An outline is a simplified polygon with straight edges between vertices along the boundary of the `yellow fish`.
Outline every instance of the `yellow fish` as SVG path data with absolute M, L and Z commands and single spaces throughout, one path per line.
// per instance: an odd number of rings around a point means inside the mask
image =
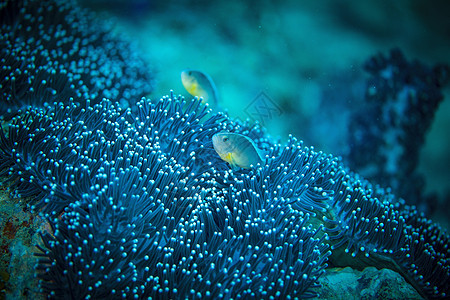
M 216 87 L 210 76 L 200 71 L 188 69 L 181 72 L 181 80 L 183 85 L 187 92 L 193 96 L 197 96 L 202 98 L 204 103 L 208 103 L 212 104 L 217 105 L 218 99 Z
M 240 134 L 227 132 L 221 132 L 214 135 L 212 138 L 213 145 L 215 150 L 223 160 L 229 163 L 234 168 L 238 167 L 248 169 L 250 169 L 252 165 L 255 166 L 259 163 L 263 163 L 263 156 L 261 150 L 257 148 L 253 140 L 246 136 Z

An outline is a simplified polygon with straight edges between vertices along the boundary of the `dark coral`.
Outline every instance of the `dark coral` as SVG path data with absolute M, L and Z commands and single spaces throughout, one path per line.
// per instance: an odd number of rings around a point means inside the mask
M 233 122 L 220 114 L 211 114 L 197 101 L 184 103 L 172 95 L 153 105 L 146 99 L 140 100 L 136 114 L 123 110 L 106 100 L 94 106 L 71 103 L 67 105 L 59 104 L 48 110 L 34 109 L 14 119 L 7 136 L 2 136 L 0 165 L 18 194 L 35 196 L 34 208 L 45 213 L 54 230 L 53 234 L 44 233 L 39 270 L 44 291 L 54 298 L 113 297 L 241 297 L 252 296 L 258 298 L 315 296 L 318 277 L 325 271 L 327 257 L 333 264 L 340 265 L 346 252 L 353 261 L 388 262 L 389 266 L 399 271 L 423 293 L 431 297 L 442 297 L 449 294 L 448 280 L 450 272 L 448 236 L 412 209 L 395 200 L 393 195 L 350 172 L 337 159 L 304 146 L 293 138 L 284 146 L 272 142 L 257 128 Z M 232 171 L 214 152 L 210 137 L 223 129 L 250 135 L 268 154 L 266 163 L 251 170 Z
M 439 104 L 443 99 L 442 88 L 449 81 L 450 69 L 448 65 L 440 64 L 430 67 L 418 61 L 408 61 L 399 49 L 394 49 L 387 55 L 379 54 L 371 58 L 365 63 L 364 68 L 371 76 L 368 80 L 364 105 L 354 111 L 349 128 L 349 140 L 350 150 L 346 158 L 349 166 L 363 176 L 385 187 L 390 187 L 396 195 L 405 199 L 409 204 L 413 204 L 428 213 L 436 209 L 436 199 L 429 195 L 424 194 L 424 180 L 421 174 L 416 170 L 419 159 L 419 151 L 424 142 L 425 135 L 430 126 Z
M 57 100 L 67 102 L 71 97 L 76 101 L 90 99 L 92 103 L 99 103 L 104 97 L 116 99 L 124 106 L 132 106 L 134 100 L 149 94 L 153 89 L 153 78 L 149 67 L 139 55 L 136 48 L 111 33 L 111 27 L 96 16 L 78 7 L 74 1 L 46 0 L 47 1 L 27 0 L 9 1 L 0 4 L 1 33 L 0 38 L 1 81 L 0 86 L 1 103 L 0 112 L 6 118 L 13 116 L 18 110 L 29 105 L 42 107 Z

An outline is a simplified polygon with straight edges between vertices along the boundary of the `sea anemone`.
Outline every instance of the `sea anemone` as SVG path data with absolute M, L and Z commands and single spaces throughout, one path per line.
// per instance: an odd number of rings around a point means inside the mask
M 164 296 L 200 294 L 215 296 L 234 294 L 261 296 L 314 295 L 310 290 L 323 270 L 328 253 L 323 234 L 318 234 L 319 229 L 307 224 L 309 217 L 301 209 L 291 209 L 292 201 L 276 197 L 270 201 L 271 194 L 265 193 L 264 197 L 252 199 L 252 192 L 243 188 L 246 182 L 226 172 L 230 178 L 221 182 L 214 180 L 221 173 L 209 163 L 210 174 L 201 168 L 205 159 L 196 159 L 197 155 L 212 155 L 203 145 L 220 129 L 219 122 L 225 118 L 219 114 L 202 121 L 206 114 L 205 108 L 194 100 L 184 113 L 180 108 L 186 104 L 176 101 L 173 96 L 153 105 L 147 100 L 142 100 L 139 106 L 139 116 L 131 124 L 129 115 L 105 100 L 94 107 L 82 108 L 71 101 L 67 106 L 60 104 L 51 110 L 33 109 L 25 117 L 15 116 L 7 138 L 2 136 L 3 165 L 19 195 L 36 196 L 34 208 L 45 212 L 54 231 L 53 235 L 44 233 L 40 267 L 43 288 L 51 297 L 103 297 L 112 292 L 120 296 Z M 312 201 L 305 207 L 313 212 L 314 198 L 302 188 L 298 188 L 298 194 Z M 288 180 L 279 167 L 273 181 Z M 37 124 L 49 122 L 42 131 Z M 146 126 L 146 122 L 155 122 L 156 126 Z M 28 142 L 27 151 L 20 141 Z M 278 187 L 271 192 L 276 196 Z M 229 181 L 236 181 L 234 188 Z M 74 138 L 65 138 L 66 133 Z M 244 179 L 249 174 L 240 174 Z M 221 160 L 212 156 L 210 160 Z M 63 160 L 59 155 L 67 155 Z
M 5 119 L 13 116 L 18 109 L 31 105 L 41 107 L 56 101 L 68 102 L 71 97 L 76 101 L 90 99 L 92 103 L 99 103 L 104 97 L 114 99 L 126 107 L 134 105 L 130 101 L 149 94 L 153 89 L 153 77 L 149 68 L 140 56 L 136 48 L 111 33 L 111 27 L 94 15 L 78 7 L 74 1 L 46 0 L 47 1 L 27 0 L 12 1 L 8 0 L 0 5 L 1 24 L 0 31 L 0 60 L 2 66 L 0 70 L 1 79 L 0 84 L 1 104 L 0 112 Z
M 343 172 L 339 181 L 338 193 L 332 202 L 330 211 L 333 219 L 329 220 L 325 218 L 326 223 L 331 225 L 327 229 L 333 254 L 331 258 L 331 263 L 340 266 L 354 266 L 360 268 L 367 266 L 387 267 L 399 271 L 424 297 L 444 297 L 449 294 L 450 262 L 449 236 L 437 225 L 428 220 L 413 208 L 404 204 L 404 200 L 398 200 L 389 192 L 371 184 L 354 173 L 352 176 Z
M 9 177 L 13 194 L 30 196 L 33 208 L 45 216 L 53 229 L 51 233 L 43 233 L 38 271 L 44 293 L 55 298 L 133 298 L 145 297 L 184 298 L 216 297 L 296 298 L 314 297 L 319 291 L 317 279 L 324 273 L 329 257 L 334 265 L 386 265 L 400 272 L 424 294 L 434 297 L 445 297 L 448 293 L 449 265 L 448 237 L 413 210 L 405 206 L 391 194 L 351 172 L 336 158 L 305 146 L 292 136 L 285 146 L 267 139 L 259 128 L 233 121 L 221 113 L 213 114 L 198 100 L 187 101 L 172 94 L 155 103 L 143 98 L 137 105 L 137 111 L 124 110 L 106 99 L 95 105 L 78 103 L 56 104 L 47 109 L 35 108 L 14 118 L 6 136 L 2 134 L 0 146 L 2 175 Z M 214 151 L 210 137 L 223 129 L 251 136 L 260 148 L 267 152 L 265 163 L 248 170 L 232 170 Z

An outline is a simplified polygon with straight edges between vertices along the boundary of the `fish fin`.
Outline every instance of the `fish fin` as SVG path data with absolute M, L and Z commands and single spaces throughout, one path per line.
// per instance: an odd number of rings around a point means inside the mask
M 232 153 L 230 152 L 224 155 L 221 155 L 221 158 L 225 161 L 231 164 L 232 162 Z
M 212 95 L 210 97 L 210 103 L 211 101 L 213 105 L 217 106 L 219 102 L 219 96 L 217 90 L 217 89 L 214 83 L 212 81 L 212 87 L 211 85 L 212 91 Z
M 241 169 L 238 165 L 234 164 L 230 164 L 231 167 L 233 171 L 237 171 L 237 170 Z
M 236 164 L 236 163 L 233 158 L 233 153 L 231 152 L 227 153 L 223 158 L 226 162 L 228 162 L 230 166 L 233 170 L 237 170 L 241 168 Z
M 265 165 L 265 164 L 267 161 L 266 155 L 270 154 L 269 153 L 268 151 L 265 151 L 258 148 L 256 148 L 258 154 L 262 162 L 261 161 L 261 165 Z
M 190 94 L 193 96 L 197 96 L 198 92 L 198 84 L 196 83 L 194 83 L 192 84 L 185 89 L 188 91 L 189 95 Z

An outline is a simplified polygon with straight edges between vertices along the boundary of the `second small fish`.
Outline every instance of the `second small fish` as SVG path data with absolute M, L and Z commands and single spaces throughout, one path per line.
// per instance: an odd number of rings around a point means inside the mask
M 263 158 L 262 151 L 258 149 L 253 140 L 246 136 L 240 134 L 227 132 L 221 132 L 214 135 L 212 138 L 213 145 L 215 150 L 223 160 L 229 163 L 232 168 L 240 167 L 241 168 L 250 169 L 252 165 L 255 166 L 259 163 L 263 163 L 264 159 Z
M 197 96 L 202 98 L 204 103 L 208 103 L 216 106 L 218 102 L 218 96 L 216 87 L 213 81 L 210 76 L 202 72 L 197 70 L 188 69 L 181 72 L 181 80 L 183 85 L 187 92 L 193 96 Z

